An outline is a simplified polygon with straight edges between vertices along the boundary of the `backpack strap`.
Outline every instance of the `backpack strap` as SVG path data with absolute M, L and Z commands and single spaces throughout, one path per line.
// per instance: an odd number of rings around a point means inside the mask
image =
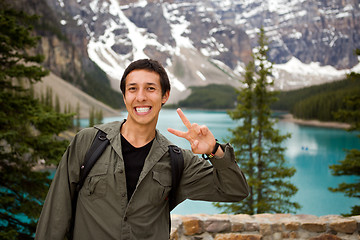
M 79 180 L 76 184 L 76 186 L 74 194 L 72 201 L 72 216 L 70 226 L 70 228 L 68 232 L 68 239 L 73 239 L 73 234 L 75 221 L 76 209 L 79 191 L 80 191 L 83 185 L 86 178 L 94 165 L 98 159 L 110 143 L 110 140 L 106 138 L 106 133 L 99 129 L 95 137 L 91 146 L 87 152 L 85 156 L 84 161 L 80 169 Z
M 171 232 L 171 218 L 170 213 L 176 206 L 176 195 L 179 183 L 180 182 L 184 167 L 184 161 L 181 149 L 174 145 L 169 145 L 168 148 L 171 160 L 172 181 L 172 187 L 169 193 L 169 236 Z
M 172 180 L 172 186 L 171 190 L 169 194 L 169 210 L 172 211 L 176 206 L 176 195 L 179 183 L 183 172 L 184 166 L 184 161 L 181 149 L 174 145 L 169 145 L 169 152 L 171 159 Z
M 110 140 L 106 138 L 106 133 L 101 130 L 98 130 L 97 135 L 96 135 L 90 148 L 86 154 L 85 157 L 83 164 L 80 169 L 80 175 L 79 180 L 75 189 L 79 192 L 82 187 L 86 178 L 94 165 L 103 152 L 107 147 L 110 142 Z

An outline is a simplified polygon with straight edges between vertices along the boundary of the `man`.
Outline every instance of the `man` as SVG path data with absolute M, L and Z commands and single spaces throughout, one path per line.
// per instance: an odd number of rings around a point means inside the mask
M 79 169 L 86 153 L 99 129 L 107 133 L 110 144 L 95 164 L 80 191 L 77 204 L 73 239 L 149 239 L 160 240 L 169 238 L 169 207 L 168 194 L 171 188 L 171 168 L 168 147 L 171 143 L 155 128 L 162 105 L 168 100 L 170 92 L 170 85 L 168 77 L 164 69 L 157 61 L 143 59 L 131 63 L 125 71 L 120 86 L 128 114 L 127 119 L 122 122 L 114 122 L 83 130 L 78 133 L 69 146 L 60 163 L 52 183 L 37 226 L 36 239 L 43 240 L 63 239 L 68 230 L 71 217 L 71 200 L 74 193 L 74 187 L 79 178 Z M 242 173 L 235 161 L 233 148 L 228 144 L 218 145 L 211 131 L 205 126 L 190 123 L 179 108 L 177 111 L 188 132 L 183 132 L 173 129 L 167 129 L 171 133 L 186 139 L 190 142 L 192 151 L 188 150 L 182 150 L 184 158 L 184 169 L 176 195 L 177 204 L 187 198 L 195 200 L 222 201 L 240 201 L 248 195 L 248 186 Z M 200 158 L 196 154 L 207 154 L 210 162 Z

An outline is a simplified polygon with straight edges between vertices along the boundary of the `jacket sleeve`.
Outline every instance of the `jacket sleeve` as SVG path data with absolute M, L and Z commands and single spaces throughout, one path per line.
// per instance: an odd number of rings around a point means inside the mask
M 85 153 L 84 147 L 88 141 L 78 134 L 75 137 L 67 149 L 63 156 L 57 169 L 46 198 L 42 210 L 37 226 L 35 238 L 37 240 L 46 240 L 50 239 L 55 240 L 59 239 L 63 240 L 69 227 L 72 211 L 72 206 L 71 202 L 75 188 L 75 183 L 78 181 L 80 165 Z M 79 146 L 81 143 L 82 147 Z
M 220 158 L 216 156 L 210 160 L 211 163 L 195 155 L 190 151 L 185 150 L 184 155 L 184 169 L 178 192 L 177 198 L 180 202 L 186 199 L 210 201 L 229 202 L 237 202 L 247 197 L 249 193 L 249 188 L 245 177 L 243 173 L 236 162 L 233 148 L 229 143 L 221 146 L 224 150 L 224 156 Z

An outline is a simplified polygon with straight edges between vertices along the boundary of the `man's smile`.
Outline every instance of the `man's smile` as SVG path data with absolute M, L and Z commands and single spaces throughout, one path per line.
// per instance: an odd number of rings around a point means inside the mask
M 135 107 L 135 111 L 138 113 L 146 113 L 150 111 L 151 109 L 151 107 L 147 106 L 149 107 Z

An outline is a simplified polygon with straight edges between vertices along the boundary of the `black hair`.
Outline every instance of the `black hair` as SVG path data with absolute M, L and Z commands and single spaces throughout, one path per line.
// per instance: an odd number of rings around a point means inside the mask
M 131 63 L 125 70 L 122 77 L 120 84 L 120 88 L 124 96 L 125 96 L 125 92 L 126 78 L 130 72 L 134 71 L 135 70 L 141 70 L 141 69 L 150 71 L 158 73 L 160 77 L 160 83 L 162 91 L 162 96 L 164 96 L 167 91 L 170 91 L 170 82 L 167 74 L 164 68 L 158 61 L 150 59 L 141 59 Z

